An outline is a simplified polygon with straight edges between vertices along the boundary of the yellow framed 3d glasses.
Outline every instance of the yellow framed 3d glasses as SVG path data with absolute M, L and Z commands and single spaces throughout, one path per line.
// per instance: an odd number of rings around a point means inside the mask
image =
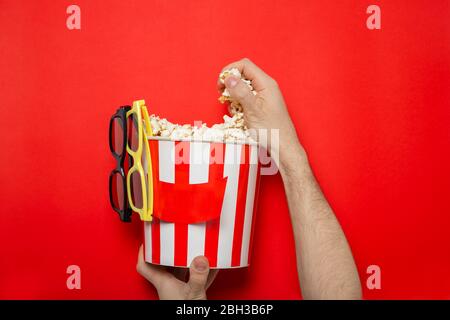
M 148 144 L 147 137 L 152 135 L 152 131 L 147 109 L 144 100 L 133 101 L 132 109 L 126 113 L 128 124 L 128 136 L 126 149 L 132 159 L 132 165 L 127 174 L 127 191 L 129 203 L 132 210 L 138 213 L 142 221 L 152 221 L 153 205 L 153 189 L 152 170 L 150 149 Z

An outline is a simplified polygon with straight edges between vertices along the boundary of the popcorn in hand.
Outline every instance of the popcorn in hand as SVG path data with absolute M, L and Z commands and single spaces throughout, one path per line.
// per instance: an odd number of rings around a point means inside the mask
M 223 84 L 225 83 L 225 79 L 229 76 L 233 76 L 242 80 L 250 89 L 255 96 L 256 92 L 253 88 L 251 81 L 247 79 L 243 78 L 240 72 L 237 68 L 230 68 L 232 69 L 227 69 L 222 72 L 219 76 L 219 81 Z M 219 98 L 219 100 L 222 104 L 226 102 L 230 102 L 230 111 L 232 115 L 243 112 L 243 109 L 239 102 L 233 100 L 227 88 L 226 87 Z

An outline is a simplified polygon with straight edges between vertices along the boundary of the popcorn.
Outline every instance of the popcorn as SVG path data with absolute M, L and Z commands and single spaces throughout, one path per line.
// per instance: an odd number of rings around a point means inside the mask
M 174 140 L 210 141 L 213 142 L 249 142 L 253 141 L 250 137 L 246 127 L 245 127 L 242 114 L 236 114 L 231 117 L 227 115 L 223 116 L 224 123 L 216 124 L 209 128 L 205 123 L 193 126 L 189 124 L 180 125 L 178 124 L 174 124 L 165 119 L 152 114 L 150 117 L 150 123 L 152 127 L 153 136 L 165 137 Z
M 251 81 L 247 79 L 243 78 L 240 72 L 237 68 L 230 68 L 232 69 L 227 69 L 222 72 L 219 76 L 219 81 L 223 84 L 225 83 L 225 79 L 229 76 L 233 76 L 242 80 L 250 89 L 253 94 L 256 95 L 256 91 L 253 88 Z M 233 100 L 227 88 L 225 88 L 222 94 L 219 98 L 219 100 L 222 104 L 226 102 L 230 102 L 230 111 L 232 115 L 243 112 L 243 109 L 239 102 Z

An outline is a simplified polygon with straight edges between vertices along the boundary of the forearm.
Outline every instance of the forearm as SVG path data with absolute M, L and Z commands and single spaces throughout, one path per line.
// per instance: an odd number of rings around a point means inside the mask
M 284 148 L 280 156 L 280 170 L 283 180 L 289 207 L 296 247 L 298 273 L 303 297 L 307 299 L 361 299 L 361 288 L 358 273 L 347 241 L 338 221 L 323 194 L 317 182 L 309 165 L 306 154 L 300 144 L 295 142 Z

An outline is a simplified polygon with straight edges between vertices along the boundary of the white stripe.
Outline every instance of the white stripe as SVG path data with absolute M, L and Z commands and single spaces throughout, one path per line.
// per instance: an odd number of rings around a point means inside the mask
M 174 183 L 175 177 L 175 141 L 166 141 L 160 140 L 158 142 L 159 146 L 158 151 L 159 155 L 158 159 L 159 163 L 159 180 L 165 182 Z
M 174 266 L 174 224 L 161 221 L 160 224 L 160 265 Z
M 208 182 L 209 168 L 210 143 L 194 142 L 190 142 L 189 177 L 189 184 L 197 184 L 204 183 Z M 203 155 L 209 155 L 207 157 Z
M 226 144 L 224 167 L 224 177 L 228 177 L 224 197 L 220 219 L 218 247 L 217 267 L 230 267 L 231 265 L 234 228 L 236 208 L 238 183 L 240 164 L 240 160 L 242 145 L 238 144 Z
M 145 251 L 145 261 L 151 263 L 152 261 L 152 223 L 150 222 L 144 222 L 144 231 Z
M 205 243 L 206 225 L 205 223 L 201 223 L 197 224 L 188 224 L 188 238 L 187 265 L 189 266 L 194 258 L 197 256 L 203 256 L 204 254 Z
M 254 199 L 255 195 L 258 165 L 258 146 L 251 146 L 250 153 L 250 165 L 249 170 L 248 185 L 247 189 L 245 211 L 242 244 L 240 262 L 240 266 L 248 266 L 249 249 L 251 233 L 251 229 L 253 216 Z
M 165 141 L 161 140 L 158 141 L 159 165 L 159 180 L 164 182 L 173 183 L 175 182 L 175 141 Z M 161 221 L 160 224 L 160 263 L 163 265 L 174 266 L 174 225 L 175 224 Z

